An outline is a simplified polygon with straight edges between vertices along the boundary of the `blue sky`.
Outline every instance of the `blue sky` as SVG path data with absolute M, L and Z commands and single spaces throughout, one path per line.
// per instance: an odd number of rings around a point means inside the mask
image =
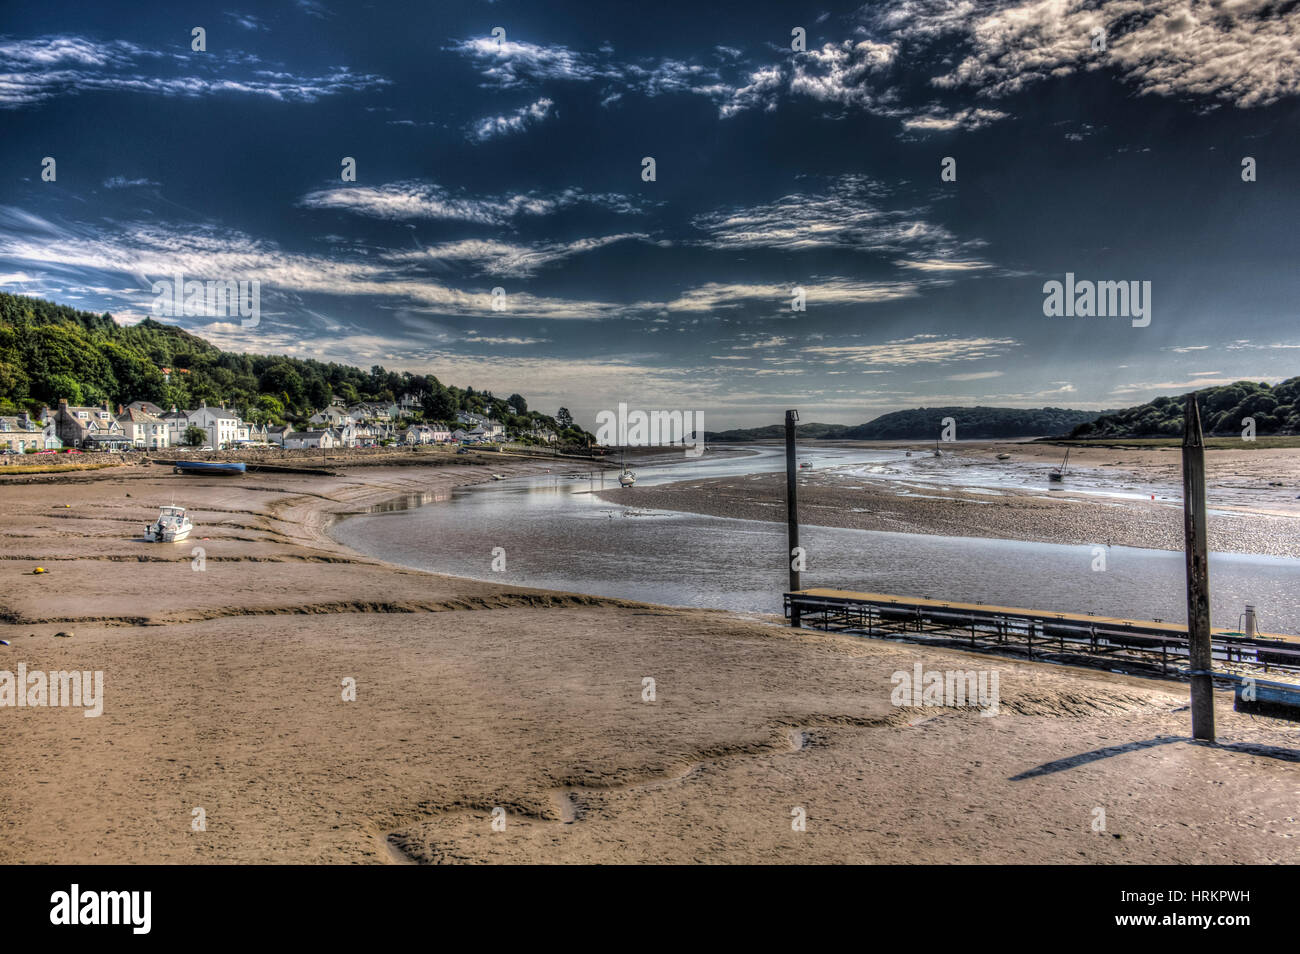
M 1300 278 L 1294 265 L 1300 208 L 1300 4 L 1255 2 L 988 2 L 905 0 L 865 4 L 352 3 L 286 0 L 232 5 L 171 3 L 8 5 L 0 27 L 0 287 L 138 321 L 152 312 L 152 282 L 182 270 L 187 278 L 260 281 L 262 321 L 254 328 L 224 316 L 166 317 L 224 347 L 434 373 L 449 383 L 524 395 L 541 411 L 566 405 L 589 427 L 597 410 L 617 406 L 703 410 L 710 429 L 775 422 L 791 406 L 806 420 L 857 423 L 896 408 L 951 404 L 1109 408 L 1240 377 L 1275 381 L 1300 371 Z M 1044 283 L 1070 273 L 1087 280 L 1152 282 L 1152 322 L 1043 316 Z M 340 180 L 343 157 L 356 159 L 356 182 Z M 940 179 L 943 157 L 956 159 L 956 182 Z M 206 30 L 206 52 L 190 49 L 194 26 Z M 1242 181 L 1242 158 L 1255 159 L 1257 181 Z M 656 181 L 642 180 L 643 157 L 655 158 Z M 41 177 L 45 156 L 57 160 L 55 182 Z M 790 310 L 795 286 L 805 291 L 806 311 Z M 791 50 L 793 28 L 806 31 L 806 50 Z M 505 310 L 492 310 L 492 288 L 505 289 Z

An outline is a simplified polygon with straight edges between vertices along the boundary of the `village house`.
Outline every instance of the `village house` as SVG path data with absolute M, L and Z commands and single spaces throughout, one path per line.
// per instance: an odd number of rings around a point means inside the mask
M 444 427 L 419 424 L 410 426 L 402 433 L 400 438 L 403 443 L 410 444 L 430 444 L 448 442 L 451 438 L 451 433 Z
M 408 392 L 400 395 L 397 404 L 398 414 L 401 416 L 410 416 L 422 411 L 422 403 L 423 393 L 419 394 Z
M 331 449 L 338 446 L 338 438 L 336 432 L 331 429 L 311 430 L 300 432 L 293 432 L 285 434 L 283 440 L 284 449 Z
M 265 427 L 265 439 L 267 444 L 284 447 L 284 438 L 287 434 L 292 433 L 292 428 L 288 426 L 278 425 Z
M 157 417 L 161 417 L 164 412 L 162 408 L 157 405 L 147 401 L 136 400 L 127 405 L 127 409 L 139 410 Z
M 121 425 L 123 436 L 133 447 L 154 450 L 162 449 L 170 446 L 168 424 L 154 414 L 137 408 L 134 404 L 124 410 L 120 404 L 116 421 Z
M 187 446 L 186 432 L 190 422 L 188 412 L 178 410 L 174 405 L 170 411 L 158 415 L 159 419 L 163 422 L 167 429 L 169 445 L 173 447 Z
M 122 431 L 111 412 L 107 403 L 101 406 L 69 406 L 66 399 L 61 399 L 55 413 L 56 433 L 61 442 L 66 446 L 76 448 L 86 447 L 93 436 L 103 438 L 105 446 L 110 442 L 115 433 L 120 439 Z
M 248 440 L 247 426 L 241 420 L 237 412 L 223 407 L 209 407 L 205 404 L 198 409 L 188 413 L 189 425 L 199 427 L 208 433 L 206 444 L 215 449 L 227 447 L 242 439 Z
M 45 445 L 45 429 L 39 421 L 32 419 L 24 412 L 22 415 L 0 417 L 0 452 L 23 453 L 29 449 L 40 450 L 48 449 Z
M 349 410 L 337 405 L 332 405 L 310 416 L 308 420 L 309 424 L 318 426 L 325 425 L 329 427 L 336 427 L 350 418 Z

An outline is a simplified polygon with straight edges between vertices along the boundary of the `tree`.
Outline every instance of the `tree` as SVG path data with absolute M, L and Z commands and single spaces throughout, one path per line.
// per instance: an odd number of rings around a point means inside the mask
M 431 420 L 448 421 L 453 419 L 458 409 L 455 397 L 450 391 L 439 383 L 429 389 L 424 395 L 421 401 L 422 408 L 427 419 Z
M 524 415 L 528 413 L 527 401 L 518 393 L 514 393 L 507 399 L 507 403 L 514 408 L 515 412 L 520 415 Z
M 208 434 L 204 429 L 194 425 L 186 427 L 185 436 L 186 443 L 190 446 L 200 446 L 207 440 Z
M 558 411 L 555 417 L 555 421 L 561 430 L 567 430 L 573 427 L 574 422 L 570 411 L 565 407 L 561 407 Z

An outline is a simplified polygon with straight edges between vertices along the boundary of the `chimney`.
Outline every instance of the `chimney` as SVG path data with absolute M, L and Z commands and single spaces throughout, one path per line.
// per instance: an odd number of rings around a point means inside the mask
M 119 403 L 118 405 L 118 409 L 117 411 L 118 415 L 122 415 L 124 413 L 124 409 L 123 405 Z
M 68 401 L 64 398 L 60 398 L 59 403 L 60 409 L 65 409 L 68 405 Z

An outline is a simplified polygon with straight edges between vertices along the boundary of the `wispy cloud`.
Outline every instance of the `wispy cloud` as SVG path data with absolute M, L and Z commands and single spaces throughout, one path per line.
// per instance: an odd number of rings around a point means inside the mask
M 983 243 L 979 240 L 959 241 L 948 229 L 924 219 L 924 209 L 886 209 L 881 206 L 887 193 L 880 184 L 859 175 L 847 175 L 836 180 L 822 193 L 794 193 L 764 204 L 699 215 L 693 221 L 694 226 L 707 234 L 704 244 L 717 249 L 773 248 L 794 251 L 837 248 L 909 257 L 894 264 L 921 270 L 975 270 L 991 266 L 970 256 Z
M 49 36 L 37 38 L 0 41 L 0 109 L 33 106 L 51 98 L 91 91 L 114 91 L 187 98 L 224 94 L 258 96 L 289 102 L 313 102 L 322 97 L 382 87 L 390 81 L 376 74 L 356 74 L 342 67 L 317 75 L 249 68 L 257 57 L 220 58 L 203 54 L 187 55 L 156 52 L 122 40 L 99 41 L 77 36 Z
M 531 104 L 520 108 L 509 114 L 483 118 L 472 124 L 466 135 L 473 141 L 484 142 L 493 139 L 523 132 L 529 128 L 544 121 L 554 114 L 554 102 L 550 99 L 544 97 Z
M 546 242 L 533 245 L 523 245 L 492 240 L 469 239 L 435 245 L 418 250 L 388 253 L 383 256 L 386 260 L 416 263 L 453 262 L 466 265 L 479 274 L 507 277 L 525 277 L 570 258 L 620 242 L 648 238 L 644 233 L 621 233 L 613 235 L 580 239 L 568 242 Z
M 308 208 L 342 211 L 371 218 L 395 220 L 440 219 L 498 226 L 520 217 L 535 217 L 549 215 L 561 209 L 581 203 L 587 203 L 625 214 L 637 211 L 638 203 L 625 195 L 589 193 L 575 187 L 551 194 L 532 193 L 482 197 L 455 194 L 435 183 L 416 180 L 404 180 L 377 186 L 337 186 L 308 193 L 299 200 L 299 205 Z
M 833 345 L 805 347 L 802 352 L 831 364 L 848 362 L 853 364 L 900 366 L 914 364 L 977 360 L 1001 356 L 1019 343 L 1011 338 L 970 338 L 942 337 L 935 335 L 917 335 L 873 345 Z

